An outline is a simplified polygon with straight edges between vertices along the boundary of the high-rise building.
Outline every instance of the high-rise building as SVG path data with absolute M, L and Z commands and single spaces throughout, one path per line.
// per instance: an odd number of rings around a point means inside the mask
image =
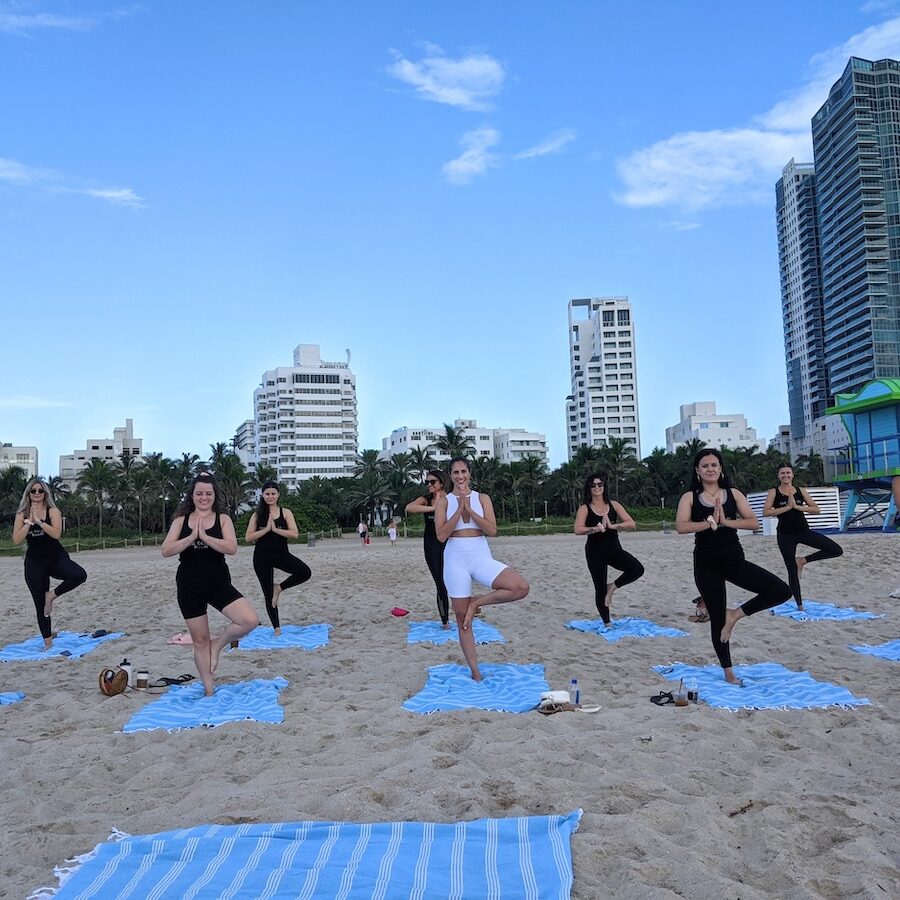
M 92 459 L 101 459 L 111 464 L 121 459 L 123 453 L 143 462 L 142 439 L 133 437 L 133 420 L 127 417 L 124 427 L 114 428 L 112 438 L 95 438 L 87 440 L 83 450 L 59 456 L 59 476 L 70 489 L 75 489 L 79 475 Z
M 236 430 L 232 443 L 233 450 L 248 472 L 255 472 L 257 459 L 255 423 L 253 419 L 247 419 Z
M 256 456 L 258 464 L 275 468 L 280 482 L 288 488 L 295 488 L 299 482 L 315 477 L 338 477 L 351 475 L 358 451 L 358 426 L 355 378 L 349 367 L 350 354 L 347 350 L 347 362 L 328 362 L 321 359 L 319 345 L 300 345 L 294 349 L 294 366 L 275 368 L 264 373 L 260 384 L 254 392 L 254 419 L 256 438 Z
M 813 164 L 798 164 L 792 158 L 776 185 L 776 205 L 782 310 L 790 424 L 790 445 L 795 456 L 813 451 L 824 453 L 824 411 L 829 399 L 824 352 L 823 313 L 815 170 Z
M 635 333 L 630 302 L 627 297 L 600 297 L 570 300 L 568 306 L 570 365 L 572 390 L 566 401 L 566 428 L 569 459 L 580 446 L 604 446 L 612 436 L 632 443 L 637 457 L 641 457 L 637 386 Z
M 900 377 L 900 61 L 886 59 L 875 62 L 853 57 L 812 121 L 822 285 L 824 354 L 829 396 L 859 390 L 868 381 L 883 377 Z

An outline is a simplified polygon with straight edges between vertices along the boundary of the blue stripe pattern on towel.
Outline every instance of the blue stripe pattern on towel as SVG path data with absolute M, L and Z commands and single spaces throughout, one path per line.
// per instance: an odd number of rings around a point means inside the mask
M 367 824 L 315 822 L 274 824 L 208 825 L 157 834 L 132 836 L 118 834 L 77 861 L 77 868 L 61 880 L 57 899 L 127 897 L 149 900 L 194 900 L 198 898 L 231 898 L 325 900 L 395 900 L 400 897 L 433 900 L 480 898 L 487 900 L 563 900 L 570 897 L 573 878 L 570 839 L 583 813 L 578 809 L 566 816 L 552 815 L 451 823 L 391 822 Z
M 867 645 L 855 646 L 851 645 L 850 648 L 856 652 L 870 655 L 893 661 L 900 661 L 900 638 L 880 645 Z
M 612 622 L 609 626 L 605 625 L 601 619 L 589 620 L 575 620 L 568 623 L 566 627 L 572 629 L 599 635 L 609 642 L 614 642 L 627 637 L 641 638 L 654 637 L 687 637 L 688 633 L 677 629 L 659 626 L 648 620 L 629 617 L 623 617 Z
M 278 701 L 278 693 L 289 684 L 283 677 L 273 679 L 256 679 L 236 684 L 224 684 L 217 686 L 213 696 L 205 698 L 203 685 L 199 682 L 184 686 L 172 686 L 168 692 L 133 715 L 123 729 L 125 733 L 162 729 L 169 731 L 202 726 L 214 727 L 229 722 L 251 720 L 280 724 L 284 718 L 284 712 Z
M 855 697 L 848 689 L 826 682 L 816 681 L 807 671 L 796 672 L 774 663 L 761 663 L 734 667 L 734 672 L 744 683 L 743 687 L 725 682 L 722 669 L 717 666 L 698 667 L 677 663 L 670 666 L 657 666 L 652 669 L 672 682 L 693 677 L 697 679 L 700 700 L 713 707 L 732 710 L 743 709 L 799 709 L 822 708 L 831 706 L 852 707 L 871 703 L 868 699 Z
M 883 616 L 862 611 L 858 611 L 850 607 L 839 607 L 831 603 L 809 600 L 804 600 L 804 610 L 799 610 L 794 601 L 787 601 L 771 609 L 771 613 L 778 616 L 788 617 L 798 621 L 839 620 L 871 619 L 881 618 Z
M 471 708 L 519 713 L 533 710 L 540 701 L 540 694 L 549 690 L 542 664 L 485 664 L 479 666 L 483 678 L 481 682 L 474 682 L 468 668 L 457 664 L 446 664 L 429 667 L 427 683 L 422 690 L 403 704 L 404 709 L 421 714 Z
M 274 649 L 297 648 L 311 651 L 326 645 L 329 641 L 329 631 L 331 626 L 327 624 L 316 624 L 307 626 L 284 625 L 280 636 L 275 636 L 273 627 L 259 626 L 239 641 L 239 650 L 269 650 Z
M 59 632 L 49 649 L 45 649 L 42 636 L 36 636 L 21 643 L 8 645 L 0 651 L 0 661 L 42 660 L 55 657 L 78 658 L 87 654 L 104 642 L 122 637 L 123 633 L 110 633 L 94 639 L 88 634 L 79 634 L 68 632 Z
M 446 631 L 438 621 L 428 621 L 426 622 L 410 622 L 407 643 L 429 642 L 440 645 L 453 641 L 458 642 L 459 635 L 457 623 L 452 623 Z M 493 642 L 506 643 L 505 639 L 496 627 L 475 618 L 472 623 L 472 630 L 476 644 L 484 644 Z
M 24 692 L 6 692 L 4 693 L 0 693 L 0 706 L 10 705 L 22 701 L 26 696 Z

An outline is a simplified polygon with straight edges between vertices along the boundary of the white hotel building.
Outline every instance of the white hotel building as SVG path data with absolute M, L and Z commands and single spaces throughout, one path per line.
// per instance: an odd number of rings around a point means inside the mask
M 600 297 L 570 300 L 568 306 L 570 365 L 572 390 L 566 401 L 566 428 L 569 460 L 579 447 L 606 445 L 610 437 L 624 439 L 633 445 L 637 459 L 641 458 L 635 336 L 631 305 L 627 297 Z
M 124 427 L 114 428 L 112 438 L 95 438 L 87 440 L 83 450 L 59 456 L 59 476 L 72 491 L 76 488 L 78 476 L 92 459 L 100 459 L 112 464 L 121 459 L 123 453 L 143 462 L 142 439 L 133 437 L 133 420 L 127 417 Z
M 32 478 L 37 476 L 39 472 L 38 463 L 38 450 L 36 446 L 18 446 L 5 442 L 0 444 L 0 471 L 14 467 L 18 467 L 25 471 L 27 478 Z
M 328 362 L 321 359 L 319 345 L 300 345 L 294 349 L 294 366 L 275 368 L 264 373 L 260 384 L 254 392 L 254 420 L 257 464 L 275 468 L 280 482 L 292 490 L 300 482 L 315 477 L 341 477 L 351 475 L 358 451 L 358 426 L 355 378 L 349 367 L 350 354 L 347 350 L 347 362 Z
M 666 452 L 673 453 L 680 446 L 694 439 L 702 440 L 707 446 L 717 449 L 723 446 L 729 449 L 746 448 L 763 449 L 765 442 L 758 437 L 754 428 L 749 427 L 745 415 L 736 413 L 724 414 L 717 413 L 715 401 L 707 401 L 680 405 L 680 421 L 677 425 L 666 428 Z

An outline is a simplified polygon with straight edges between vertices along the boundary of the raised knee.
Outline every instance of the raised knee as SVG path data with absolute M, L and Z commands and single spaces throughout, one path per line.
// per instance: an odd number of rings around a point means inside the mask
M 835 557 L 839 557 L 843 555 L 844 554 L 844 550 L 842 546 L 836 544 L 835 554 Z
M 526 581 L 522 580 L 520 585 L 517 591 L 517 599 L 523 599 L 529 595 L 530 589 L 530 585 Z
M 637 563 L 635 570 L 635 578 L 641 578 L 645 573 L 645 568 L 641 563 Z

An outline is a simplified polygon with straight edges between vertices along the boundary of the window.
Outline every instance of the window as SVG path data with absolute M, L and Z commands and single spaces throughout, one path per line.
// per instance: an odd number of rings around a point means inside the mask
M 615 324 L 614 314 L 614 310 L 604 310 L 602 313 L 602 322 L 604 326 L 611 325 Z
M 630 311 L 626 309 L 619 309 L 617 317 L 617 324 L 621 326 L 630 324 Z

